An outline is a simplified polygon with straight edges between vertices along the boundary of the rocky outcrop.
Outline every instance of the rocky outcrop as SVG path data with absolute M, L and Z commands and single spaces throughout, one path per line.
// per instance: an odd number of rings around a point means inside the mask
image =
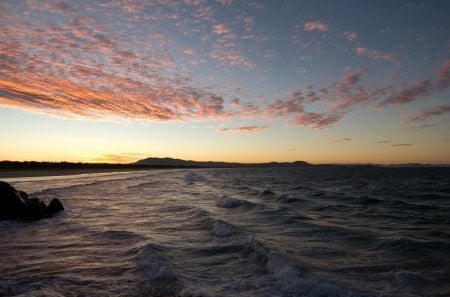
M 52 199 L 47 208 L 47 212 L 50 213 L 55 213 L 64 210 L 63 204 L 61 202 L 58 198 L 53 198 L 55 199 Z
M 43 201 L 36 198 L 28 198 L 28 194 L 22 191 L 17 190 L 8 183 L 0 181 L 0 219 L 13 219 L 17 218 L 24 219 L 38 219 L 49 216 L 64 209 L 62 203 L 56 198 L 53 199 L 48 206 Z

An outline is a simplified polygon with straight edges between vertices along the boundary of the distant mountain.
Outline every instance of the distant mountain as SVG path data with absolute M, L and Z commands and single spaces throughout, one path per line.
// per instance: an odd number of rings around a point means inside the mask
M 298 167 L 313 166 L 308 163 L 303 161 L 287 162 L 281 162 L 259 163 L 244 163 L 222 162 L 214 162 L 210 161 L 206 162 L 201 162 L 188 160 L 184 160 L 171 158 L 155 158 L 151 157 L 137 161 L 135 164 L 140 165 L 152 166 L 171 167 L 192 167 L 215 168 L 244 167 Z

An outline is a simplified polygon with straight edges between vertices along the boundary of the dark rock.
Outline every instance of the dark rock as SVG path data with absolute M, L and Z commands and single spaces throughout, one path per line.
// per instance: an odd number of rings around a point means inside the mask
M 16 190 L 11 186 L 7 183 L 3 182 L 0 182 L 0 197 L 1 201 L 0 214 L 0 218 L 16 217 L 17 216 L 25 211 L 26 211 L 26 202 Z
M 57 198 L 53 199 L 48 208 L 44 202 L 36 198 L 28 198 L 28 194 L 22 191 L 17 190 L 8 183 L 0 181 L 0 219 L 12 219 L 16 218 L 33 219 L 39 219 L 64 209 L 62 204 Z
M 52 199 L 47 209 L 48 212 L 51 213 L 55 213 L 64 210 L 63 204 L 61 202 L 58 198 L 53 198 L 55 199 Z
M 26 192 L 22 191 L 17 191 L 19 194 L 23 199 L 27 199 L 28 198 L 28 194 Z

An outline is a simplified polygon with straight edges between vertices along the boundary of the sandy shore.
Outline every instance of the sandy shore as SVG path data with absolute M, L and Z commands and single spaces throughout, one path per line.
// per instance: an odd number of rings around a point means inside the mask
M 147 171 L 153 169 L 49 169 L 47 170 L 0 170 L 0 179 L 3 178 L 29 177 L 54 176 L 75 175 L 81 174 L 98 173 L 128 172 L 135 171 Z

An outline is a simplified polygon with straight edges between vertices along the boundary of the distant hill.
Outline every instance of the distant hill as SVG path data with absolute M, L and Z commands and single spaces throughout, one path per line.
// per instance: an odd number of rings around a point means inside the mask
M 139 165 L 134 163 L 130 164 L 99 163 L 85 163 L 77 162 L 79 163 L 69 162 L 50 162 L 28 161 L 11 161 L 5 160 L 0 162 L 0 170 L 67 170 L 71 170 L 75 169 L 79 170 L 90 169 L 103 169 L 107 170 L 120 169 L 131 169 L 129 170 L 138 169 L 147 169 L 147 166 L 143 165 Z
M 137 161 L 135 164 L 140 165 L 152 166 L 171 167 L 191 167 L 214 168 L 239 167 L 298 167 L 313 166 L 308 163 L 303 161 L 287 162 L 281 162 L 259 163 L 244 163 L 222 162 L 212 162 L 214 161 L 202 162 L 169 158 L 155 158 L 151 157 Z

